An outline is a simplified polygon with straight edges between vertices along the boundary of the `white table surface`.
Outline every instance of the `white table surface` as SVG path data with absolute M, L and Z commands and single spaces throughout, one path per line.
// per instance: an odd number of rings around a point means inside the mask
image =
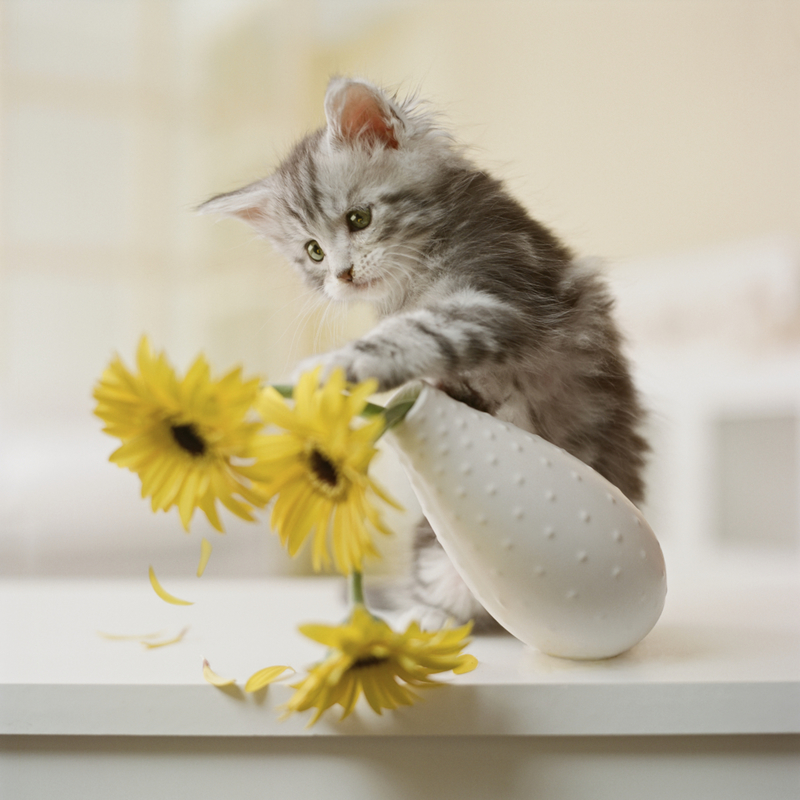
M 196 603 L 190 607 L 169 606 L 157 598 L 145 576 L 135 581 L 5 580 L 0 585 L 0 734 L 261 737 L 343 734 L 601 736 L 620 735 L 800 734 L 800 581 L 753 575 L 743 579 L 688 580 L 670 586 L 664 615 L 647 638 L 626 654 L 607 661 L 577 662 L 547 657 L 506 635 L 476 636 L 468 649 L 481 663 L 473 673 L 445 678 L 446 688 L 423 691 L 421 702 L 378 717 L 362 702 L 352 717 L 340 724 L 335 709 L 309 730 L 305 714 L 280 722 L 278 709 L 290 696 L 289 680 L 254 695 L 210 686 L 201 676 L 204 657 L 220 675 L 236 678 L 241 688 L 251 673 L 267 665 L 290 664 L 300 671 L 323 655 L 323 648 L 301 636 L 296 629 L 301 622 L 337 623 L 346 614 L 342 580 L 325 578 L 226 581 L 163 579 L 165 589 Z M 179 644 L 149 651 L 136 641 L 107 641 L 97 631 L 119 634 L 177 633 L 188 624 L 190 630 Z

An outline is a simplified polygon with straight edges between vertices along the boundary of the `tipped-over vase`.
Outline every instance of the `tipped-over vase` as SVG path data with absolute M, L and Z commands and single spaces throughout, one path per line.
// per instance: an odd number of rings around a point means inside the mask
M 657 622 L 663 608 L 666 591 L 665 563 L 659 543 L 643 515 L 616 487 L 583 462 L 541 438 L 465 405 L 424 383 L 402 391 L 399 400 L 419 390 L 419 396 L 405 418 L 390 433 L 426 517 L 462 578 L 487 611 L 516 638 L 550 655 L 575 659 L 601 659 L 618 655 L 641 641 Z

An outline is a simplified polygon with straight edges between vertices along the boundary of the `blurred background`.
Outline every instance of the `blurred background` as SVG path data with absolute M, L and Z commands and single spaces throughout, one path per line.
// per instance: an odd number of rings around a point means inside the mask
M 670 571 L 747 570 L 758 561 L 779 572 L 800 566 L 800 3 L 794 0 L 209 0 L 0 0 L 0 575 L 142 576 L 151 562 L 161 574 L 193 574 L 201 535 L 214 535 L 199 517 L 187 539 L 174 512 L 155 516 L 138 496 L 138 478 L 106 462 L 115 446 L 92 415 L 91 389 L 115 351 L 130 365 L 143 332 L 182 370 L 203 350 L 221 373 L 237 362 L 278 382 L 298 359 L 358 335 L 371 324 L 366 309 L 327 308 L 311 299 L 287 266 L 240 222 L 195 216 L 193 208 L 208 197 L 266 175 L 299 136 L 323 123 L 322 100 L 329 75 L 362 75 L 402 93 L 418 89 L 439 108 L 482 166 L 504 178 L 532 213 L 583 255 L 597 257 L 617 294 L 620 319 L 649 409 L 653 453 L 647 514 L 663 545 Z M 207 575 L 246 576 L 307 571 L 307 561 L 289 562 L 265 524 L 241 525 L 227 515 L 228 536 L 217 538 Z M 400 569 L 407 555 L 407 532 L 415 520 L 414 501 L 391 454 L 385 453 L 379 474 L 411 509 L 390 522 L 398 531 L 376 571 Z

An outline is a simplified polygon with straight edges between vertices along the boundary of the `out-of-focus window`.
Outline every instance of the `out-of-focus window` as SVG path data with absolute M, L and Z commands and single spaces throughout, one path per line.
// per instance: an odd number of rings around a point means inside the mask
M 297 137 L 324 122 L 321 104 L 329 74 L 360 74 L 404 93 L 417 90 L 439 108 L 481 164 L 505 179 L 535 216 L 551 226 L 578 252 L 608 259 L 608 274 L 639 306 L 624 317 L 637 368 L 664 422 L 676 404 L 674 386 L 659 396 L 664 359 L 647 348 L 665 297 L 686 296 L 694 310 L 707 301 L 709 320 L 722 309 L 715 288 L 726 276 L 713 265 L 701 293 L 678 265 L 710 245 L 758 240 L 800 241 L 800 8 L 780 0 L 604 1 L 402 0 L 1 0 L 0 22 L 0 574 L 137 575 L 157 555 L 163 572 L 188 570 L 187 542 L 175 515 L 153 515 L 139 497 L 137 479 L 105 461 L 114 446 L 91 415 L 93 385 L 114 351 L 130 362 L 143 332 L 182 369 L 202 350 L 220 371 L 238 363 L 275 381 L 287 377 L 297 359 L 355 336 L 372 322 L 368 309 L 329 308 L 312 296 L 282 260 L 240 223 L 194 216 L 193 207 L 208 197 L 266 175 Z M 214 554 L 216 574 L 253 575 L 308 569 L 307 561 L 289 562 L 265 528 L 227 520 L 230 533 Z M 783 375 L 798 367 L 797 310 L 792 255 L 780 267 L 788 277 L 779 304 L 785 330 L 778 338 Z M 654 470 L 651 504 L 668 540 L 677 527 L 676 472 Z M 726 453 L 760 428 L 717 428 Z M 387 455 L 386 476 L 408 503 L 411 498 Z M 715 483 L 727 492 L 746 471 L 730 468 Z M 792 399 L 778 409 L 782 426 L 797 418 Z M 403 560 L 406 538 L 389 547 L 391 564 Z M 409 514 L 393 521 L 402 533 L 414 523 Z M 795 550 L 798 537 L 790 532 L 779 540 Z M 677 441 L 664 424 L 655 435 Z M 198 518 L 193 541 L 208 530 Z

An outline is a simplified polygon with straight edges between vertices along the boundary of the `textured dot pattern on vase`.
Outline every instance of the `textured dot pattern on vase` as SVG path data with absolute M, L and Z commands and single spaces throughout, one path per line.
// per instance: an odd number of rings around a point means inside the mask
M 480 600 L 516 636 L 555 655 L 586 658 L 605 657 L 621 652 L 642 637 L 659 614 L 664 593 L 650 587 L 665 583 L 659 547 L 642 516 L 608 481 L 597 481 L 592 470 L 543 439 L 456 404 L 428 386 L 437 403 L 420 403 L 419 412 L 427 411 L 429 418 L 419 425 L 427 435 L 418 439 L 415 427 L 420 418 L 416 409 L 389 436 L 397 436 L 404 461 L 414 467 L 408 471 L 424 512 Z M 438 399 L 449 411 L 439 415 Z M 446 455 L 439 455 L 439 447 L 447 447 Z M 508 609 L 498 604 L 505 597 Z M 415 484 L 414 474 L 424 476 Z

